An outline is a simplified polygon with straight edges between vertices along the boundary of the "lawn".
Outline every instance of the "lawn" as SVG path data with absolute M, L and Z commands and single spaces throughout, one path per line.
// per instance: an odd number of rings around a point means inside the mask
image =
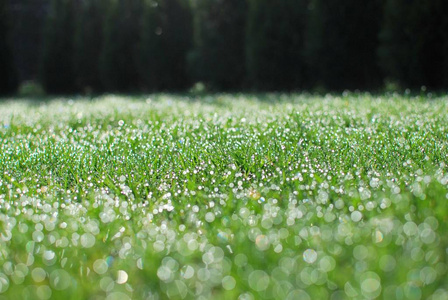
M 275 94 L 251 95 L 207 95 L 194 97 L 158 94 L 145 97 L 104 96 L 96 98 L 54 98 L 39 102 L 23 99 L 5 99 L 0 104 L 0 299 L 243 299 L 448 299 L 448 97 L 353 94 L 319 96 Z

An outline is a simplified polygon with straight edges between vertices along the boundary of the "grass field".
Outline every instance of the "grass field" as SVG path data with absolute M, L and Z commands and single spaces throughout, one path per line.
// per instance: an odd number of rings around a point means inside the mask
M 168 95 L 153 95 L 149 98 L 108 96 L 92 99 L 49 99 L 44 102 L 9 99 L 0 103 L 0 299 L 333 299 L 448 299 L 448 98 L 354 95 L 316 97 L 304 95 L 215 95 L 196 98 Z

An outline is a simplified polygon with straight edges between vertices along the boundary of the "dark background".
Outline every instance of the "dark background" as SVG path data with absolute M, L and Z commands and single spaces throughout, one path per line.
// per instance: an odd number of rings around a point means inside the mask
M 22 84 L 31 81 L 42 86 L 48 94 L 56 94 L 119 92 L 124 93 L 166 91 L 185 91 L 200 81 L 206 89 L 212 91 L 338 91 L 344 90 L 381 91 L 388 85 L 398 89 L 419 89 L 423 86 L 433 90 L 442 90 L 448 88 L 448 0 L 213 0 L 0 0 L 0 94 L 13 94 Z

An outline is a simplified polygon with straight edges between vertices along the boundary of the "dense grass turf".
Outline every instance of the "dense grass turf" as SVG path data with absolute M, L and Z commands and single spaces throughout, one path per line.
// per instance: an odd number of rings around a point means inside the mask
M 324 97 L 275 95 L 251 96 L 226 95 L 206 96 L 196 99 L 156 94 L 150 98 L 105 97 L 94 99 L 53 99 L 43 103 L 21 100 L 0 103 L 0 219 L 1 223 L 0 278 L 0 299 L 7 299 L 374 299 L 448 299 L 447 253 L 448 249 L 448 109 L 447 98 L 408 98 L 392 95 L 377 98 L 367 95 L 328 96 Z

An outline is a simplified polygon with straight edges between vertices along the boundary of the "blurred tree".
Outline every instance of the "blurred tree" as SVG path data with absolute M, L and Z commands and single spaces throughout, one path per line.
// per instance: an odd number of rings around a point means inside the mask
M 99 70 L 100 65 L 99 63 L 103 42 L 103 32 L 104 16 L 103 12 L 105 11 L 109 1 L 105 0 L 89 0 L 87 1 L 82 1 L 78 9 L 76 24 L 75 39 L 75 50 L 74 54 L 76 79 L 76 83 L 77 87 L 85 92 L 92 91 L 102 91 L 101 78 Z
M 140 59 L 138 64 L 144 90 L 180 90 L 189 86 L 189 79 L 187 75 L 186 56 L 191 46 L 192 34 L 191 14 L 189 3 L 184 0 L 145 0 L 143 10 L 141 31 L 141 41 L 139 45 Z
M 201 81 L 214 88 L 221 90 L 238 89 L 242 88 L 245 78 L 245 35 L 247 8 L 247 3 L 243 0 L 219 0 L 215 1 L 205 0 L 198 0 L 193 2 L 194 24 L 194 48 L 189 55 L 189 69 L 194 81 Z
M 258 89 L 269 89 L 280 90 L 285 89 L 289 90 L 303 88 L 307 82 L 303 53 L 305 42 L 305 31 L 308 11 L 307 8 L 309 0 L 288 0 L 280 1 L 258 0 L 249 0 L 249 6 L 246 42 L 246 52 L 248 79 L 251 85 Z
M 447 83 L 448 45 L 447 33 L 448 29 L 446 18 L 447 10 L 446 0 L 434 0 L 430 1 L 420 0 L 387 0 L 385 6 L 385 16 L 380 37 L 381 43 L 379 50 L 381 64 L 389 79 L 396 81 L 403 87 L 418 88 L 423 85 L 433 88 L 439 88 Z
M 443 70 L 443 88 L 447 89 L 448 87 L 448 19 L 446 16 L 448 13 L 448 1 L 442 1 L 439 11 L 442 14 L 446 17 L 442 18 L 442 22 L 439 31 L 441 34 L 441 38 L 443 42 L 443 46 L 442 51 L 444 53 Z
M 17 71 L 19 82 L 38 80 L 39 66 L 41 54 L 42 43 L 43 27 L 45 23 L 50 0 L 1 0 L 9 2 L 8 9 L 8 14 L 10 26 L 10 34 L 12 50 L 14 54 L 14 59 Z
M 7 6 L 8 4 L 6 0 L 0 0 L 0 95 L 3 95 L 13 93 L 17 88 L 17 80 L 16 71 L 10 45 L 8 22 L 9 19 Z
M 354 89 L 366 89 L 378 87 L 382 83 L 380 69 L 377 60 L 378 35 L 382 18 L 382 0 L 372 0 L 368 1 L 348 0 L 344 1 L 336 0 L 312 0 L 309 6 L 310 12 L 310 19 L 308 25 L 306 59 L 312 71 L 309 75 L 313 77 L 314 83 L 331 90 Z
M 404 87 L 419 87 L 423 85 L 436 89 L 448 86 L 448 7 L 447 0 L 344 0 L 285 0 L 279 1 L 257 0 L 28 0 L 15 1 L 0 0 L 0 90 L 14 90 L 17 85 L 12 55 L 15 59 L 20 80 L 35 79 L 37 56 L 40 62 L 39 77 L 48 93 L 69 93 L 81 90 L 121 92 L 171 90 L 181 90 L 198 81 L 218 90 L 237 90 L 247 87 L 263 90 L 290 90 L 305 89 L 317 86 L 331 90 L 354 89 L 375 89 L 381 85 L 384 76 Z M 13 50 L 9 47 L 6 29 L 7 21 L 5 13 L 12 17 Z M 44 31 L 38 24 L 47 16 Z M 40 50 L 41 32 L 43 32 L 43 46 Z
M 140 80 L 138 69 L 138 45 L 140 38 L 140 27 L 139 23 L 142 7 L 142 0 L 108 0 L 105 13 L 103 38 L 104 38 L 103 46 L 100 59 L 100 70 L 102 85 L 107 91 L 120 92 L 130 92 L 138 89 Z
M 74 36 L 75 24 L 74 20 L 76 2 L 69 0 L 52 0 L 44 31 L 43 42 L 43 47 L 40 68 L 40 79 L 47 93 L 59 94 L 64 93 L 70 93 L 75 91 L 74 52 Z

